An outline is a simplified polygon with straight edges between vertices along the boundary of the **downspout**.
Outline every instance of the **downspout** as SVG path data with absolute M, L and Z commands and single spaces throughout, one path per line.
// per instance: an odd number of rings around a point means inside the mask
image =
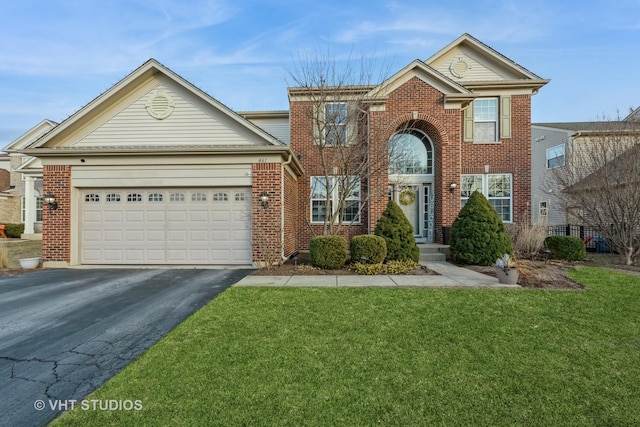
M 371 225 L 372 221 L 371 216 L 371 165 L 370 163 L 371 159 L 371 155 L 370 151 L 371 147 L 370 140 L 370 108 L 367 114 L 367 149 L 368 165 L 367 176 L 368 174 L 367 190 L 368 194 L 367 195 L 367 208 L 368 212 L 367 216 L 368 220 L 368 225 L 367 234 L 371 234 Z
M 286 259 L 284 252 L 285 226 L 285 221 L 284 217 L 285 213 L 285 208 L 284 197 L 285 193 L 284 182 L 285 178 L 286 166 L 292 162 L 293 158 L 293 154 L 289 154 L 288 160 L 282 163 L 281 180 L 281 201 L 282 199 L 281 206 L 281 261 Z

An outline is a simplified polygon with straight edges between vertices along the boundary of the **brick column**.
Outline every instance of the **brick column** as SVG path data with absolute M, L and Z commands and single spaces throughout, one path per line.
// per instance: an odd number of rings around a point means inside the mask
M 281 182 L 282 167 L 280 163 L 258 163 L 252 165 L 252 250 L 253 262 L 258 264 L 279 262 L 282 258 L 282 205 Z M 268 203 L 264 207 L 261 201 L 261 196 L 264 191 L 268 197 Z
M 43 165 L 43 190 L 44 194 L 53 194 L 56 198 L 56 202 L 58 206 L 57 210 L 50 209 L 46 203 L 43 204 L 42 258 L 44 263 L 49 262 L 70 262 L 71 238 L 71 167 L 67 165 Z

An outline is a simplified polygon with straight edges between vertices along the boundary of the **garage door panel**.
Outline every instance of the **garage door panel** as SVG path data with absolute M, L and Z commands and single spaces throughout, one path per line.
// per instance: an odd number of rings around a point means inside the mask
M 146 237 L 149 242 L 153 242 L 160 243 L 165 241 L 165 234 L 164 230 L 148 230 L 146 236 Z
M 102 255 L 104 259 L 110 263 L 118 263 L 122 261 L 123 259 L 123 254 L 122 250 L 113 250 L 105 249 Z
M 101 212 L 83 212 L 82 219 L 83 217 L 83 222 L 88 223 L 101 223 L 102 221 L 102 216 Z
M 124 190 L 120 189 L 84 190 L 81 196 L 81 226 L 80 261 L 87 264 L 251 264 L 251 245 L 250 218 L 251 206 L 250 191 L 243 189 L 199 189 L 154 189 Z
M 150 263 L 164 263 L 165 261 L 165 251 L 162 249 L 150 249 L 148 250 L 147 251 L 147 259 L 146 261 Z
M 126 230 L 124 234 L 125 234 L 125 238 L 123 243 L 132 242 L 137 242 L 135 243 L 143 242 L 144 240 L 144 231 L 142 230 Z
M 108 242 L 122 242 L 124 233 L 120 230 L 105 230 L 103 234 L 104 234 L 104 240 Z
M 123 212 L 115 211 L 104 211 L 103 213 L 104 221 L 107 222 L 112 222 L 121 223 L 123 220 Z
M 146 216 L 146 222 L 149 223 L 159 223 L 164 224 L 166 219 L 165 217 L 166 217 L 164 210 L 161 211 L 157 210 L 159 211 L 147 211 Z

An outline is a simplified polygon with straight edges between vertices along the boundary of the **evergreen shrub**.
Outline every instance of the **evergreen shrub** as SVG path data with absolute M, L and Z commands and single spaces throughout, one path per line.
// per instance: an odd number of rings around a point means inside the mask
M 310 260 L 313 266 L 324 269 L 339 269 L 343 267 L 346 261 L 348 246 L 345 237 L 334 235 L 321 235 L 313 237 L 310 241 L 309 250 Z
M 586 255 L 586 246 L 581 238 L 570 236 L 549 236 L 544 240 L 546 248 L 550 250 L 552 258 L 570 261 L 580 261 L 584 259 Z
M 7 223 L 6 225 L 5 223 L 5 232 L 8 238 L 20 238 L 21 236 L 24 232 L 24 223 L 18 224 Z
M 351 261 L 367 264 L 375 264 L 383 262 L 387 254 L 386 240 L 383 237 L 374 235 L 358 235 L 351 238 L 350 245 Z
M 496 211 L 482 193 L 475 191 L 469 198 L 452 225 L 450 232 L 450 253 L 453 261 L 460 264 L 489 266 L 494 264 L 498 258 L 502 258 L 506 254 L 512 254 L 512 244 L 503 222 Z
M 395 202 L 389 201 L 387 207 L 378 221 L 375 230 L 375 234 L 384 238 L 386 242 L 387 250 L 386 261 L 404 261 L 411 260 L 417 262 L 419 261 L 419 251 L 413 233 L 413 227 L 400 208 Z

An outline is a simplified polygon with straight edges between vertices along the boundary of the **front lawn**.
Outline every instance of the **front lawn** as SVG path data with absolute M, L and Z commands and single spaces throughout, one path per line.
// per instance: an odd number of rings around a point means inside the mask
M 573 278 L 589 287 L 587 291 L 306 288 L 231 288 L 187 320 L 88 399 L 141 400 L 142 411 L 77 410 L 59 419 L 56 425 L 222 425 L 292 426 L 535 425 L 640 425 L 640 277 L 588 267 L 570 273 Z

